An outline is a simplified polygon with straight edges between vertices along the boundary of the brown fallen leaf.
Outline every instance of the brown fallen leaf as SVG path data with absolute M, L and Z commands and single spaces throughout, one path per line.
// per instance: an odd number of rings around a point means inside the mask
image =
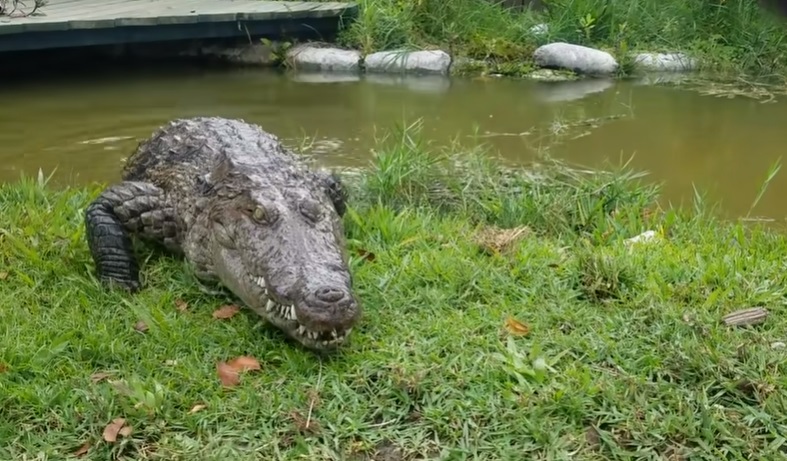
M 194 405 L 189 412 L 191 414 L 195 413 L 202 410 L 206 408 L 207 406 L 203 404 L 196 404 L 198 405 Z
M 248 356 L 240 356 L 227 363 L 237 371 L 260 370 L 261 368 L 260 364 L 255 358 Z
M 148 331 L 149 327 L 148 326 L 144 321 L 140 320 L 134 325 L 134 329 L 138 332 L 144 333 L 144 332 Z
M 231 366 L 225 362 L 218 362 L 216 366 L 218 375 L 220 380 L 221 384 L 226 387 L 231 387 L 237 385 L 239 382 L 239 375 L 238 371 Z
M 255 358 L 247 356 L 241 356 L 226 362 L 221 361 L 217 363 L 217 373 L 222 384 L 228 387 L 234 386 L 238 384 L 240 380 L 240 373 L 244 371 L 258 370 L 262 369 L 259 363 Z
M 86 442 L 73 453 L 73 456 L 79 457 L 83 457 L 84 455 L 88 453 L 88 452 L 90 448 L 91 444 L 88 440 L 88 442 Z
M 9 366 L 4 363 L 0 362 L 0 373 L 3 373 L 8 371 L 9 370 Z
M 131 426 L 125 425 L 119 431 L 119 435 L 126 437 L 130 436 L 133 430 Z
M 3 272 L 0 272 L 0 280 L 4 280 L 8 278 L 9 274 L 9 273 L 5 271 L 1 271 Z
M 177 299 L 175 302 L 175 306 L 177 310 L 181 312 L 185 312 L 186 311 L 188 307 L 188 303 L 181 299 Z
M 231 318 L 241 310 L 237 305 L 231 304 L 229 305 L 225 305 L 220 307 L 220 308 L 213 312 L 213 319 L 227 319 Z
M 527 325 L 519 321 L 514 318 L 509 316 L 505 323 L 506 330 L 507 329 L 511 335 L 522 336 L 529 334 L 530 329 Z
M 102 435 L 104 440 L 108 442 L 113 443 L 117 440 L 118 435 L 126 436 L 126 433 L 130 434 L 130 426 L 128 430 L 124 429 L 126 427 L 126 420 L 123 418 L 116 418 L 109 424 L 105 428 Z
M 111 374 L 103 372 L 98 372 L 91 375 L 90 378 L 93 383 L 97 383 L 105 379 L 110 378 Z

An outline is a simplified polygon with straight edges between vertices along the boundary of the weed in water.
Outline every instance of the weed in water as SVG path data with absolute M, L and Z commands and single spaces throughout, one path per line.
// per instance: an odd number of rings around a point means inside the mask
M 321 358 L 294 345 L 247 310 L 226 309 L 238 300 L 203 292 L 183 261 L 139 246 L 146 288 L 135 295 L 104 289 L 96 280 L 84 237 L 83 211 L 101 187 L 52 190 L 43 179 L 0 185 L 0 459 L 63 459 L 74 453 L 86 459 L 175 460 L 198 459 L 632 459 L 779 459 L 784 457 L 785 383 L 785 279 L 786 239 L 765 226 L 719 221 L 706 211 L 659 209 L 657 190 L 624 167 L 607 172 L 583 172 L 546 159 L 527 169 L 502 169 L 483 149 L 439 148 L 421 142 L 415 124 L 393 131 L 379 147 L 372 166 L 349 185 L 353 196 L 345 220 L 355 284 L 366 313 L 350 344 L 335 356 Z M 772 313 L 763 324 L 743 328 L 724 325 L 722 317 L 738 309 L 760 306 Z M 656 232 L 653 239 L 630 240 L 648 230 Z

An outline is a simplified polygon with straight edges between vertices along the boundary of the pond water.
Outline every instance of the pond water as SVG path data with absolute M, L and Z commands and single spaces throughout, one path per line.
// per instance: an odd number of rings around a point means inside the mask
M 123 157 L 160 125 L 173 118 L 200 115 L 238 116 L 259 124 L 296 146 L 307 136 L 314 140 L 312 148 L 323 164 L 344 167 L 368 166 L 375 139 L 397 123 L 411 123 L 422 118 L 424 137 L 439 143 L 485 141 L 509 162 L 530 162 L 540 149 L 548 149 L 551 156 L 592 168 L 631 160 L 631 167 L 648 171 L 650 180 L 662 183 L 664 203 L 690 205 L 696 187 L 712 202 L 720 202 L 721 212 L 728 217 L 746 215 L 771 165 L 783 154 L 787 135 L 782 121 L 787 120 L 787 102 L 764 104 L 747 98 L 716 98 L 689 91 L 631 81 L 614 83 L 602 80 L 554 83 L 488 78 L 408 78 L 381 76 L 332 80 L 318 75 L 293 76 L 271 70 L 249 69 L 198 69 L 183 67 L 99 73 L 87 72 L 61 78 L 54 76 L 0 85 L 0 181 L 14 181 L 21 175 L 55 171 L 56 184 L 117 181 Z M 787 194 L 787 170 L 779 173 L 753 214 L 783 221 L 787 210 L 781 199 Z

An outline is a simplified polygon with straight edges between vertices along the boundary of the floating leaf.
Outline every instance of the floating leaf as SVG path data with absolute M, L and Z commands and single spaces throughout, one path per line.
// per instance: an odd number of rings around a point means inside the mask
M 103 431 L 103 439 L 108 442 L 113 443 L 117 440 L 118 435 L 127 436 L 130 432 L 131 428 L 125 425 L 126 421 L 124 418 L 116 418 L 108 425 L 107 425 Z M 124 428 L 128 427 L 128 429 Z
M 508 317 L 505 323 L 506 329 L 513 335 L 519 336 L 523 336 L 528 334 L 530 330 L 528 326 L 524 324 L 512 317 Z
M 241 310 L 237 305 L 232 304 L 230 305 L 225 305 L 220 307 L 220 308 L 213 312 L 213 319 L 227 319 L 231 318 Z

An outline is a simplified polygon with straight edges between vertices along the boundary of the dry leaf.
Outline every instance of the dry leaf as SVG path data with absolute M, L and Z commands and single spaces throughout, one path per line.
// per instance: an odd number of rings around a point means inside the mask
M 216 367 L 219 378 L 222 385 L 227 387 L 236 386 L 239 382 L 239 374 L 233 367 L 229 365 L 225 362 L 218 362 Z
M 489 227 L 482 229 L 475 234 L 473 238 L 474 242 L 484 251 L 490 254 L 501 253 L 511 250 L 519 241 L 530 234 L 530 228 L 525 226 L 509 229 L 503 229 L 495 227 Z
M 195 413 L 202 410 L 206 408 L 206 405 L 202 404 L 198 404 L 193 407 L 192 408 L 189 412 L 191 414 Z
M 518 336 L 523 336 L 528 334 L 530 330 L 528 326 L 520 322 L 512 317 L 508 317 L 505 323 L 506 329 L 512 334 Z
M 130 436 L 133 430 L 131 426 L 126 425 L 121 428 L 119 432 L 119 435 L 126 437 Z
M 376 255 L 373 253 L 364 249 L 359 249 L 358 248 L 357 253 L 361 258 L 366 260 L 370 262 L 372 262 L 376 259 Z
M 4 280 L 8 278 L 9 274 L 9 273 L 5 271 L 1 271 L 3 272 L 0 272 L 0 280 Z
M 91 375 L 90 378 L 93 383 L 97 383 L 101 381 L 110 377 L 111 376 L 109 373 L 99 372 Z
M 91 443 L 89 442 L 85 442 L 84 444 L 73 453 L 73 455 L 77 457 L 81 457 L 88 453 Z
M 118 435 L 124 427 L 126 420 L 123 418 L 115 418 L 110 424 L 106 426 L 103 432 L 103 439 L 108 442 L 112 443 L 116 441 Z
M 227 319 L 232 318 L 235 314 L 239 312 L 240 308 L 237 305 L 231 304 L 229 305 L 225 305 L 220 307 L 220 308 L 213 312 L 213 319 Z
M 237 385 L 240 379 L 239 374 L 244 371 L 257 370 L 261 369 L 259 362 L 255 358 L 247 356 L 241 356 L 227 362 L 217 362 L 217 373 L 222 384 L 228 387 Z
M 8 371 L 9 370 L 9 366 L 1 362 L 0 363 L 0 373 L 3 373 Z
M 259 363 L 255 358 L 247 356 L 240 356 L 230 361 L 228 364 L 230 366 L 237 371 L 258 370 L 262 369 Z
M 188 303 L 181 299 L 177 299 L 175 302 L 176 309 L 181 312 L 185 312 L 186 311 L 188 307 Z
M 139 332 L 146 332 L 149 328 L 145 322 L 141 320 L 134 325 L 134 330 L 138 331 Z

